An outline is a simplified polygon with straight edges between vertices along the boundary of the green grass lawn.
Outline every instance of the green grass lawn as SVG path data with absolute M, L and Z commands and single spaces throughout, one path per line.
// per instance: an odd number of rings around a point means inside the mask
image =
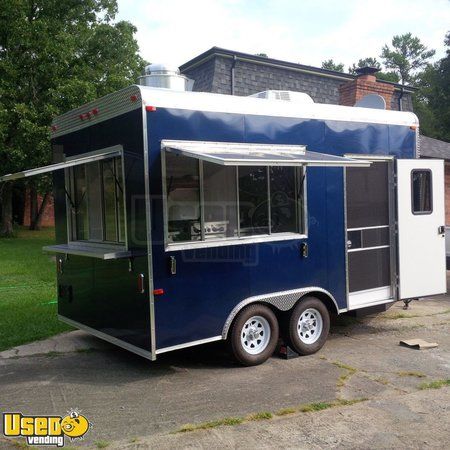
M 40 231 L 29 231 L 23 228 L 18 230 L 18 237 L 9 239 L 0 239 L 0 351 L 25 343 L 45 338 L 70 329 L 71 328 L 57 320 L 56 290 L 56 265 L 51 255 L 42 253 L 42 247 L 54 243 L 54 229 L 44 229 Z

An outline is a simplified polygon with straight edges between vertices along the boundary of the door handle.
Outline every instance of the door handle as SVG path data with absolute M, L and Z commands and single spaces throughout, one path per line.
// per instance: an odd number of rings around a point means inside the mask
M 175 256 L 170 256 L 169 261 L 169 270 L 171 275 L 176 275 L 177 271 L 177 267 L 176 260 Z
M 305 242 L 303 242 L 300 247 L 301 251 L 301 254 L 303 258 L 308 258 L 309 252 L 308 244 Z
M 443 235 L 441 236 L 445 236 L 445 226 L 439 226 L 438 229 L 438 234 Z
M 59 274 L 63 274 L 63 259 L 62 257 L 58 257 L 57 262 L 57 271 Z
M 138 293 L 143 294 L 145 293 L 145 283 L 144 285 L 145 279 L 145 275 L 142 273 L 141 272 L 138 276 Z

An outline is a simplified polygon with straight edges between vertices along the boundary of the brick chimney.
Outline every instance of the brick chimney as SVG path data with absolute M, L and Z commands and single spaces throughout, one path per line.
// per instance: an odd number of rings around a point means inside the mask
M 375 67 L 363 67 L 356 70 L 357 74 L 354 80 L 348 82 L 343 84 L 339 87 L 339 104 L 346 106 L 354 106 L 357 101 L 369 94 L 377 94 L 383 97 L 386 102 L 386 109 L 391 109 L 391 101 L 395 86 L 377 81 L 375 74 L 379 69 Z

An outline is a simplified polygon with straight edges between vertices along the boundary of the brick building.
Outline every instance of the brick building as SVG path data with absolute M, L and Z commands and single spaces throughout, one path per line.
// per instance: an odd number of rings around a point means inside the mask
M 267 90 L 285 90 L 305 92 L 310 95 L 315 102 L 319 103 L 352 105 L 363 95 L 376 92 L 385 98 L 387 109 L 399 109 L 400 102 L 402 110 L 413 111 L 412 96 L 415 88 L 385 81 L 377 81 L 372 74 L 363 74 L 359 77 L 355 75 L 328 70 L 315 67 L 258 56 L 214 47 L 180 66 L 180 71 L 191 79 L 195 80 L 194 91 L 199 91 L 244 96 Z

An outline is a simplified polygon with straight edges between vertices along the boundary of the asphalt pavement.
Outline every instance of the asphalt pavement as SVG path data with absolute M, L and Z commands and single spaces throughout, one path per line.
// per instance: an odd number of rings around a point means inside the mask
M 156 362 L 152 362 L 78 331 L 63 334 L 47 340 L 23 346 L 0 353 L 0 411 L 19 411 L 25 414 L 63 414 L 76 407 L 93 423 L 85 439 L 66 445 L 117 448 L 210 448 L 214 443 L 223 448 L 322 448 L 326 447 L 349 448 L 445 448 L 450 446 L 450 388 L 422 389 L 425 383 L 450 379 L 450 296 L 443 296 L 414 302 L 406 312 L 399 302 L 384 313 L 361 318 L 343 316 L 333 324 L 328 342 L 320 352 L 311 356 L 285 360 L 275 356 L 263 365 L 250 368 L 240 367 L 229 358 L 224 345 L 216 343 L 161 355 Z M 198 425 L 226 418 L 236 418 L 244 423 L 231 426 L 212 426 L 205 430 L 177 433 L 186 424 Z M 440 344 L 436 349 L 415 350 L 399 346 L 399 340 L 417 337 Z M 351 401 L 356 402 L 316 412 L 300 412 L 307 405 L 320 402 L 326 406 Z M 16 448 L 12 441 L 0 438 L 0 448 Z M 291 414 L 278 415 L 283 410 Z M 248 420 L 252 416 L 262 420 Z

